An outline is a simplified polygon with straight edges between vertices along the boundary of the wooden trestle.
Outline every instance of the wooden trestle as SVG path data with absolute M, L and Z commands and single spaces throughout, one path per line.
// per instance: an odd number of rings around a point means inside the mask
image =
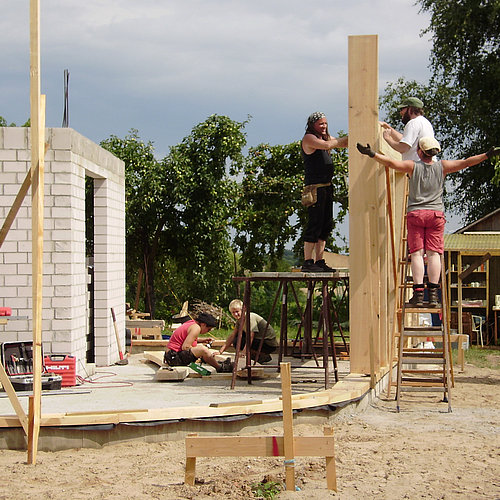
M 232 280 L 245 283 L 242 313 L 237 336 L 236 352 L 235 359 L 238 360 L 241 349 L 241 341 L 244 329 L 246 333 L 246 368 L 248 372 L 248 384 L 252 384 L 252 362 L 250 356 L 250 322 L 251 302 L 251 285 L 256 282 L 271 281 L 279 283 L 267 323 L 269 324 L 274 313 L 278 301 L 281 297 L 280 333 L 277 365 L 265 365 L 278 368 L 284 357 L 288 355 L 288 300 L 291 293 L 301 317 L 297 335 L 293 342 L 293 350 L 299 345 L 300 358 L 313 357 L 318 367 L 320 365 L 314 348 L 321 332 L 322 363 L 325 379 L 325 390 L 330 384 L 329 357 L 332 358 L 335 382 L 339 382 L 335 342 L 333 331 L 333 318 L 337 324 L 345 351 L 349 353 L 349 348 L 343 333 L 337 310 L 331 296 L 331 291 L 339 282 L 343 287 L 343 292 L 341 300 L 345 300 L 348 289 L 348 276 L 337 272 L 315 273 L 291 272 L 287 273 L 275 272 L 259 272 L 243 277 L 234 277 Z M 318 321 L 318 327 L 315 337 L 313 333 L 314 297 L 318 284 L 321 289 L 321 304 Z M 294 284 L 303 283 L 307 289 L 304 310 L 300 302 Z M 231 386 L 233 390 L 236 380 L 237 362 L 235 365 Z M 257 360 L 263 343 L 263 338 L 258 349 Z

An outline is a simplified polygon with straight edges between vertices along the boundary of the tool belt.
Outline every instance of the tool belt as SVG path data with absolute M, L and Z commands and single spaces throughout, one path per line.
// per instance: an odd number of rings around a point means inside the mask
M 331 185 L 331 181 L 327 183 L 315 184 L 306 185 L 303 189 L 301 195 L 301 203 L 306 207 L 312 206 L 312 205 L 316 204 L 317 200 L 317 188 L 322 187 L 326 187 Z

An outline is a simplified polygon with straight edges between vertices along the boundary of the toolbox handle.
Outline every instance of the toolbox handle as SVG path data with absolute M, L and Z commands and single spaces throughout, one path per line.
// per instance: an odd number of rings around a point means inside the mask
M 51 355 L 46 355 L 45 357 L 50 359 L 50 361 L 62 361 L 69 357 L 69 358 L 73 357 L 65 354 L 49 354 Z

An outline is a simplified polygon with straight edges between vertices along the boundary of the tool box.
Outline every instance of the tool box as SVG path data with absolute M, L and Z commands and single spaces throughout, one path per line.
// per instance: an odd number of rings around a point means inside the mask
M 63 355 L 52 354 L 44 356 L 44 366 L 48 372 L 58 374 L 62 376 L 62 387 L 76 386 L 76 357 L 63 354 Z
M 14 341 L 12 342 L 2 342 L 0 350 L 2 363 L 9 378 L 13 386 L 16 391 L 32 390 L 33 386 L 33 341 Z M 42 390 L 52 390 L 61 388 L 62 380 L 62 376 L 54 373 L 48 373 L 44 367 L 42 370 Z

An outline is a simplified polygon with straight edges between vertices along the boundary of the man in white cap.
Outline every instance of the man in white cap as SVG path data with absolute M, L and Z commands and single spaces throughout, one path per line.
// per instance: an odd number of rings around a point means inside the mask
M 405 126 L 402 134 L 385 122 L 379 122 L 384 129 L 383 136 L 387 143 L 394 149 L 402 154 L 402 159 L 407 160 L 420 161 L 417 153 L 418 141 L 423 137 L 434 137 L 434 131 L 432 125 L 424 116 L 423 110 L 424 104 L 418 97 L 408 97 L 401 102 L 398 106 L 401 116 L 402 121 Z
M 413 296 L 409 301 L 413 305 L 421 308 L 424 304 L 424 254 L 427 254 L 427 267 L 429 299 L 429 306 L 436 307 L 440 304 L 438 293 L 441 270 L 441 260 L 440 256 L 444 250 L 444 233 L 445 221 L 443 199 L 443 192 L 444 180 L 446 175 L 478 164 L 493 157 L 500 155 L 500 147 L 493 147 L 487 152 L 461 160 L 441 160 L 435 161 L 434 158 L 441 150 L 439 143 L 432 137 L 424 137 L 419 140 L 417 151 L 419 161 L 406 160 L 398 161 L 373 151 L 368 143 L 365 147 L 357 142 L 357 149 L 363 154 L 367 155 L 383 165 L 407 174 L 410 178 L 407 217 L 408 248 L 411 255 L 411 267 L 413 279 Z

